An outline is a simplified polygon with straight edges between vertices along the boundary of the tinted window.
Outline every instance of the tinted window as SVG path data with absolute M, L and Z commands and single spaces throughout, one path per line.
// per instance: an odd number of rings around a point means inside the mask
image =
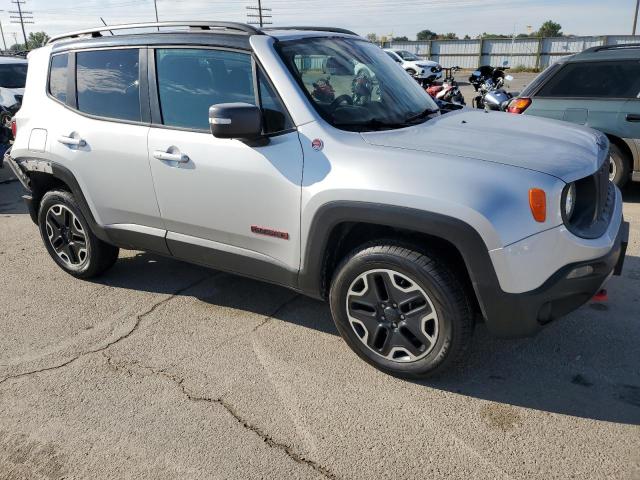
M 66 102 L 67 98 L 67 76 L 68 54 L 62 54 L 60 55 L 56 55 L 52 57 L 51 64 L 49 82 L 49 90 L 51 95 L 62 102 Z
M 611 62 L 577 63 L 570 63 L 561 68 L 541 89 L 537 95 L 541 97 L 584 97 L 607 98 L 638 98 L 640 91 L 640 61 L 613 61 Z
M 7 88 L 23 88 L 25 87 L 27 71 L 27 64 L 0 64 L 0 87 Z
M 400 63 L 400 60 L 392 53 L 388 51 L 385 51 L 386 54 L 393 60 L 398 63 Z
M 157 77 L 161 110 L 164 125 L 209 130 L 209 119 L 208 112 L 211 105 L 220 103 L 241 102 L 255 104 L 251 58 L 248 54 L 235 52 L 204 49 L 159 49 L 156 53 Z
M 115 49 L 111 50 L 80 52 L 76 53 L 77 71 L 77 93 L 78 109 L 83 112 L 100 116 L 125 120 L 140 121 L 141 117 L 140 112 L 139 78 L 138 61 L 139 55 L 137 49 Z
M 263 72 L 260 70 L 258 75 L 261 106 L 263 111 L 264 125 L 264 133 L 274 133 L 289 129 L 293 126 L 285 109 L 281 101 L 267 80 Z
M 520 95 L 524 97 L 533 95 L 536 90 L 561 67 L 561 63 L 556 62 L 552 64 L 548 67 L 530 83 L 524 88 Z
M 399 51 L 397 52 L 404 60 L 409 61 L 415 61 L 420 60 L 415 55 L 407 51 Z

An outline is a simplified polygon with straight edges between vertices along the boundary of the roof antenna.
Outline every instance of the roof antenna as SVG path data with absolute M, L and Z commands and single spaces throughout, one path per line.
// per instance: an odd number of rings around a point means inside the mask
M 105 26 L 108 26 L 104 19 L 101 16 L 100 19 Z M 109 31 L 112 36 L 114 35 L 113 32 L 114 31 L 109 30 Z

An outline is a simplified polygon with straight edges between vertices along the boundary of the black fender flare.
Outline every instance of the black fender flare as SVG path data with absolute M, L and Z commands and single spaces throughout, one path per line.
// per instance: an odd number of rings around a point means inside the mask
M 478 232 L 467 223 L 459 219 L 437 213 L 410 208 L 375 203 L 351 201 L 337 201 L 328 203 L 319 208 L 313 219 L 307 236 L 308 240 L 303 252 L 304 268 L 299 272 L 298 285 L 299 289 L 306 294 L 321 299 L 325 255 L 331 233 L 335 227 L 344 222 L 354 222 L 401 229 L 434 236 L 451 243 L 461 254 L 483 313 L 486 315 L 485 306 L 483 300 L 488 292 L 497 290 L 501 292 L 498 279 L 489 255 L 487 246 Z
M 19 159 L 11 158 L 14 164 L 29 180 L 28 184 L 22 183 L 32 194 L 23 196 L 28 208 L 32 220 L 37 224 L 39 205 L 42 197 L 46 191 L 39 191 L 38 182 L 31 179 L 31 174 L 50 176 L 64 183 L 69 189 L 74 196 L 83 215 L 86 219 L 93 233 L 100 239 L 106 242 L 111 243 L 106 231 L 97 223 L 84 194 L 77 180 L 71 170 L 58 163 L 36 158 L 20 157 Z M 25 171 L 25 167 L 18 165 L 25 161 L 32 161 L 41 167 L 30 168 Z

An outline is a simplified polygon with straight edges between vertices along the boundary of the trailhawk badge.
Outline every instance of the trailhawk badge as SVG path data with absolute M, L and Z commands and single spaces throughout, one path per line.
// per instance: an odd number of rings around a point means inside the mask
M 322 140 L 317 138 L 311 142 L 311 144 L 312 148 L 317 151 L 318 151 L 322 150 L 324 145 Z

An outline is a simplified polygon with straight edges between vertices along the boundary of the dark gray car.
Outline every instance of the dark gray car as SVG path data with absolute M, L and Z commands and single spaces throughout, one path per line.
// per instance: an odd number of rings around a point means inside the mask
M 611 157 L 610 178 L 619 186 L 623 186 L 631 177 L 635 182 L 640 180 L 640 44 L 595 47 L 555 63 L 542 73 L 521 93 L 520 97 L 511 102 L 508 110 L 512 113 L 520 113 L 557 119 L 588 126 L 599 130 L 607 135 L 611 143 L 610 153 Z

